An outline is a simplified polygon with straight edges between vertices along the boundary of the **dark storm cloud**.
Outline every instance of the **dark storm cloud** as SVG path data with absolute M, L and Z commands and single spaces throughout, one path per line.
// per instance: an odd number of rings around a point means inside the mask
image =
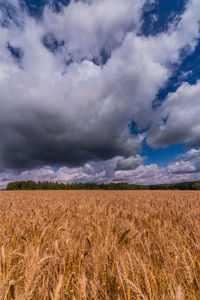
M 31 168 L 42 165 L 61 165 L 78 166 L 89 160 L 104 159 L 108 159 L 120 155 L 128 155 L 136 153 L 140 151 L 140 143 L 138 138 L 134 136 L 130 138 L 124 137 L 117 137 L 111 126 L 109 131 L 105 132 L 106 129 L 104 124 L 96 124 L 101 127 L 94 128 L 93 131 L 86 132 L 83 124 L 78 124 L 79 121 L 75 124 L 68 123 L 58 115 L 50 112 L 49 113 L 40 111 L 29 110 L 22 107 L 17 113 L 13 112 L 5 121 L 1 118 L 0 126 L 1 142 L 0 150 L 1 164 L 1 168 L 12 168 L 16 169 Z M 112 139 L 108 138 L 112 135 Z

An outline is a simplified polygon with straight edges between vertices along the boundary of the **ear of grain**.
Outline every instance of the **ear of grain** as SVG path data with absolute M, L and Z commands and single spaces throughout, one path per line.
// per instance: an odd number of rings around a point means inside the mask
M 54 297 L 54 298 L 52 299 L 57 300 L 60 298 L 60 293 L 62 288 L 63 280 L 63 275 L 60 275 L 59 278 L 58 283 L 55 290 Z
M 182 288 L 180 284 L 179 286 L 177 286 L 175 294 L 175 300 L 185 300 L 185 296 Z

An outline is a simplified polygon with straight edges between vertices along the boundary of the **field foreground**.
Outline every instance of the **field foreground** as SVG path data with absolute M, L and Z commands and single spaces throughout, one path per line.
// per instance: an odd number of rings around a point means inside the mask
M 133 299 L 200 299 L 200 192 L 170 191 L 16 191 L 0 192 L 0 299 L 15 299 L 19 300 L 38 299 L 124 299 L 128 300 Z

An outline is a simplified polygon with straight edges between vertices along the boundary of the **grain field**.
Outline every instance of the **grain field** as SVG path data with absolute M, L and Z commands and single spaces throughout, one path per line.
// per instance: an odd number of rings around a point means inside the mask
M 200 299 L 200 192 L 178 191 L 9 191 L 1 191 L 0 196 L 0 299 L 14 299 L 18 300 L 39 299 L 63 300 L 71 299 L 80 300 L 89 299 L 128 300 L 133 299 L 168 300 Z

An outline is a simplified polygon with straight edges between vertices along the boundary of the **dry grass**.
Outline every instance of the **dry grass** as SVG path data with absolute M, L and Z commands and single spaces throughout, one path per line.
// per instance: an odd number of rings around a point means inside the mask
M 124 299 L 128 300 L 133 299 L 200 299 L 200 192 L 159 191 L 132 191 L 128 192 L 108 191 L 36 191 L 34 192 L 0 192 L 0 299 L 15 299 L 19 300 L 38 299 Z

